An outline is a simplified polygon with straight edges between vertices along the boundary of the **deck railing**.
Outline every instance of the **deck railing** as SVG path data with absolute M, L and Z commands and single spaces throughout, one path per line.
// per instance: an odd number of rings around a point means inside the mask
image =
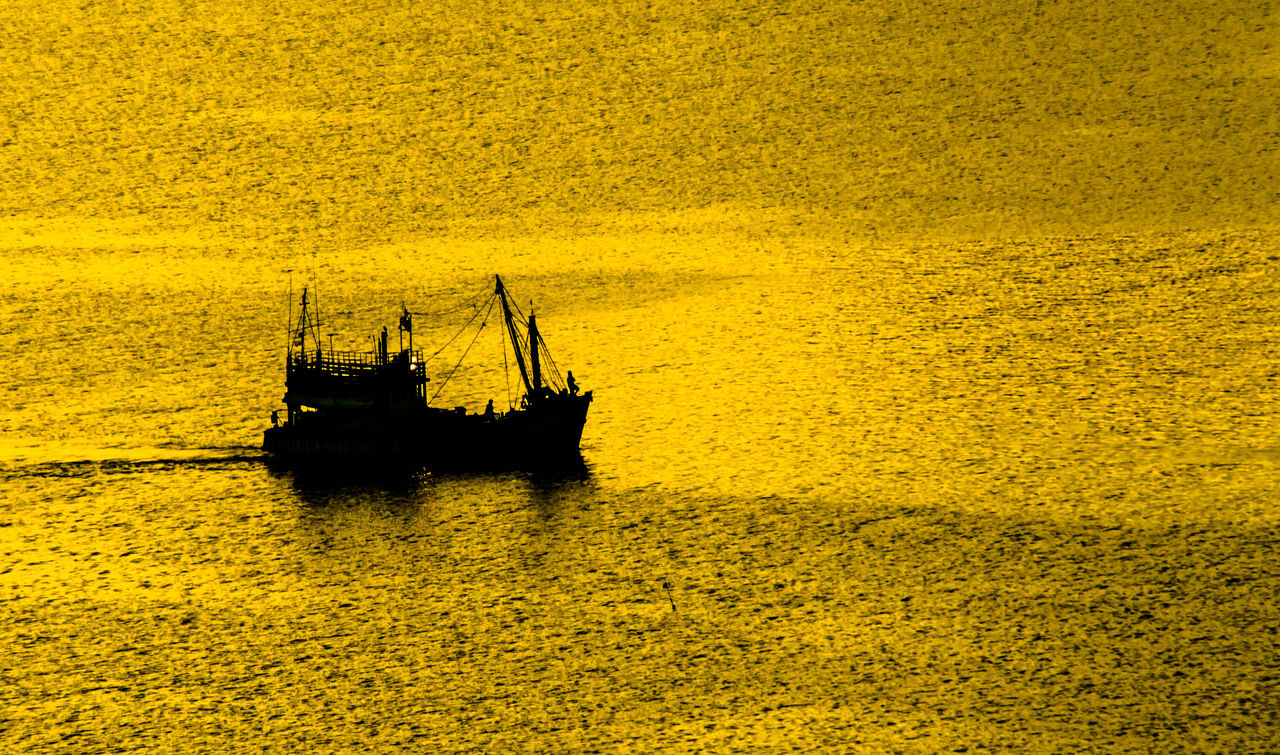
M 385 357 L 377 352 L 322 351 L 295 353 L 289 357 L 288 374 L 301 372 L 325 374 L 340 378 L 361 378 L 390 372 L 413 373 L 425 377 L 425 369 L 420 351 L 405 350 Z

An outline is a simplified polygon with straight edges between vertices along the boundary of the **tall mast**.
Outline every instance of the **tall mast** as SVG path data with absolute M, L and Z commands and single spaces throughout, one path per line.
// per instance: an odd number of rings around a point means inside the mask
M 305 363 L 306 357 L 306 336 L 308 325 L 308 287 L 304 286 L 301 299 L 301 304 L 298 331 L 298 343 L 302 359 Z
M 496 285 L 495 293 L 500 297 L 505 323 L 512 343 L 516 361 L 528 395 L 532 397 L 536 395 L 528 374 L 513 317 L 508 302 L 504 286 L 499 276 L 495 275 Z
M 535 316 L 531 310 L 528 320 L 528 333 L 532 379 L 532 384 L 535 395 L 541 391 L 542 385 L 542 379 L 539 356 L 539 336 L 536 325 Z
M 321 324 L 320 319 L 320 310 L 318 300 L 318 293 L 313 291 L 312 294 L 315 314 L 314 319 L 314 325 L 313 336 L 315 343 L 315 349 L 318 359 L 320 358 L 321 348 L 319 328 Z M 315 288 L 314 281 L 311 287 Z

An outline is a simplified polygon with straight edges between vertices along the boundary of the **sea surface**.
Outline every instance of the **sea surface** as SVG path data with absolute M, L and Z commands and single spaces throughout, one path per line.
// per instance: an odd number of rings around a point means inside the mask
M 1280 115 L 1276 9 L 1267 3 L 1092 2 L 860 3 L 86 3 L 16 1 L 0 14 L 0 750 L 8 752 L 1273 752 L 1280 749 L 1280 410 Z M 282 395 L 287 323 L 305 285 L 335 349 L 364 350 L 409 307 L 435 392 L 471 337 L 448 342 L 492 290 L 495 273 L 538 322 L 556 364 L 594 394 L 578 466 L 509 472 L 294 470 L 269 462 L 258 448 Z M 434 405 L 501 408 L 519 399 L 492 318 Z

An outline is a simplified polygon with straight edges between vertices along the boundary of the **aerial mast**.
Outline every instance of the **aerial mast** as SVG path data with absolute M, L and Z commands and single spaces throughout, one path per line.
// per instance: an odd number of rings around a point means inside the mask
M 516 361 L 528 394 L 531 398 L 536 395 L 526 367 L 513 317 L 508 302 L 504 286 L 499 276 L 495 275 L 496 286 L 495 293 L 499 296 L 502 306 L 505 323 L 512 343 Z
M 306 335 L 308 324 L 308 287 L 304 286 L 301 298 L 300 313 L 297 339 L 300 350 L 300 355 L 303 362 L 306 362 Z
M 539 337 L 534 314 L 531 310 L 528 320 L 528 333 L 532 379 L 532 387 L 535 395 L 540 394 L 542 387 L 542 379 L 539 355 Z

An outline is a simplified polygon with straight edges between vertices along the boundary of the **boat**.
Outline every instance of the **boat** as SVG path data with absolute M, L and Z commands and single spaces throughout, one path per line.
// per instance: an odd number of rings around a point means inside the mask
M 376 464 L 395 463 L 507 467 L 559 460 L 581 459 L 579 449 L 592 391 L 580 392 L 570 370 L 562 377 L 549 354 L 532 311 L 526 318 L 509 296 L 501 277 L 495 275 L 493 292 L 473 311 L 470 327 L 483 311 L 482 330 L 493 310 L 500 308 L 505 340 L 509 340 L 523 390 L 517 403 L 508 400 L 507 411 L 496 412 L 491 399 L 483 411 L 471 412 L 465 407 L 440 407 L 432 404 L 462 362 L 461 358 L 435 391 L 428 394 L 427 360 L 413 345 L 413 313 L 404 307 L 399 324 L 401 349 L 390 352 L 387 327 L 383 327 L 371 352 L 352 352 L 321 348 L 318 305 L 304 288 L 300 313 L 295 321 L 291 308 L 285 375 L 285 419 L 281 422 L 278 410 L 272 413 L 272 427 L 264 430 L 263 449 L 274 457 L 292 462 Z

